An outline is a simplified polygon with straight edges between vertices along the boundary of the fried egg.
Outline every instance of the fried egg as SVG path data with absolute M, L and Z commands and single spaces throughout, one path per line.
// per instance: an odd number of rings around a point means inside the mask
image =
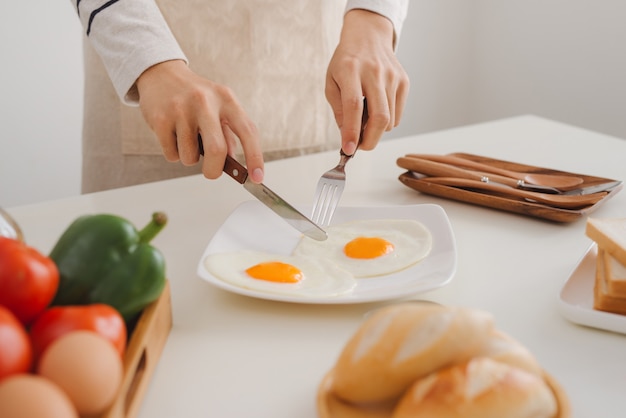
M 432 236 L 429 230 L 420 222 L 407 219 L 378 219 L 374 220 L 359 220 L 332 226 L 325 229 L 329 237 L 324 241 L 317 241 L 306 236 L 301 239 L 293 253 L 295 255 L 327 260 L 348 271 L 356 278 L 379 276 L 390 274 L 407 268 L 419 262 L 429 254 L 432 247 Z
M 327 297 L 340 295 L 348 293 L 356 286 L 356 280 L 349 272 L 339 267 L 329 260 L 318 259 L 302 256 L 282 255 L 243 250 L 234 252 L 209 254 L 204 260 L 204 265 L 208 272 L 220 280 L 241 288 L 258 291 L 292 296 L 313 297 Z

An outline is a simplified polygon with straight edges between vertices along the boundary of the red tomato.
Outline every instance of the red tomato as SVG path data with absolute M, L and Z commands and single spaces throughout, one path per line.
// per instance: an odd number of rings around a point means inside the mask
M 59 273 L 56 265 L 53 260 L 20 241 L 0 236 L 0 304 L 6 307 L 25 325 L 30 324 L 34 318 L 49 305 L 56 293 L 59 283 Z
M 56 306 L 49 308 L 42 313 L 35 321 L 30 328 L 30 335 L 36 360 L 38 359 L 48 346 L 59 337 L 69 332 L 77 330 L 85 330 L 94 331 L 110 341 L 122 357 L 126 347 L 127 330 L 123 317 L 115 308 L 105 304 L 92 304 L 88 305 Z
M 28 372 L 31 368 L 33 357 L 32 349 L 28 335 L 22 324 L 12 312 L 3 306 L 0 306 L 0 380 L 10 375 L 20 373 Z

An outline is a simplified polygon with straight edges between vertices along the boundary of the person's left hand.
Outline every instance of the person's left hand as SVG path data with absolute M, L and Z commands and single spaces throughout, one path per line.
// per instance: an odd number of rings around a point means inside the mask
M 351 156 L 359 145 L 359 149 L 370 150 L 376 146 L 385 131 L 389 131 L 399 124 L 406 101 L 409 88 L 409 78 L 394 53 L 394 29 L 391 21 L 381 15 L 361 9 L 355 9 L 346 13 L 339 43 L 329 64 L 326 79 L 326 97 L 333 110 L 336 121 L 341 131 L 342 149 L 347 154 Z M 361 144 L 358 144 L 363 109 L 363 96 L 367 99 L 369 117 Z

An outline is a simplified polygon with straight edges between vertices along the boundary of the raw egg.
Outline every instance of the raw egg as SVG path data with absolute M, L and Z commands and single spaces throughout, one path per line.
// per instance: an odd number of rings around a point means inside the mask
M 419 221 L 405 219 L 378 219 L 374 220 L 358 220 L 342 224 L 334 225 L 327 228 L 328 239 L 324 241 L 317 241 L 305 236 L 301 240 L 293 252 L 294 255 L 311 257 L 327 260 L 348 271 L 356 278 L 378 276 L 390 274 L 407 268 L 422 260 L 429 254 L 432 247 L 432 236 L 429 230 Z
M 95 332 L 82 330 L 69 332 L 55 340 L 43 353 L 38 366 L 38 373 L 56 383 L 69 397 L 80 415 L 92 415 L 101 413 L 113 402 L 121 384 L 123 373 L 123 366 L 119 354 L 110 342 Z
M 0 381 L 0 417 L 7 418 L 78 418 L 78 413 L 66 393 L 57 385 L 46 378 L 31 374 L 15 374 Z
M 304 297 L 336 296 L 350 292 L 357 283 L 350 273 L 338 267 L 329 260 L 313 259 L 308 257 L 272 254 L 253 251 L 238 251 L 236 252 L 211 254 L 205 258 L 204 263 L 206 270 L 215 277 L 238 287 L 265 292 Z

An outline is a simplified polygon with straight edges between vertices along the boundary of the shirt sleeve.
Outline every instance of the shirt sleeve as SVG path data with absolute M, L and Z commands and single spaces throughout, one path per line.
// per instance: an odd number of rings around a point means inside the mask
M 154 0 L 134 0 L 130 1 L 110 0 L 70 0 L 74 6 L 79 17 L 88 40 L 100 57 L 118 95 L 124 103 L 137 106 L 139 97 L 135 82 L 146 69 L 158 63 L 178 59 L 189 62 L 176 40 Z M 408 0 L 347 0 L 346 11 L 357 8 L 375 12 L 389 19 L 394 26 L 396 46 L 408 8 Z
M 397 45 L 402 30 L 402 26 L 406 18 L 408 11 L 409 0 L 348 0 L 346 6 L 346 12 L 353 9 L 362 9 L 377 13 L 387 18 L 393 23 L 395 39 L 394 45 Z
M 155 2 L 151 0 L 134 0 L 130 1 L 108 0 L 71 0 L 77 12 L 89 42 L 100 56 L 117 93 L 124 103 L 137 106 L 139 97 L 135 82 L 146 69 L 160 62 L 178 59 L 188 62 L 186 57 L 172 33 Z

